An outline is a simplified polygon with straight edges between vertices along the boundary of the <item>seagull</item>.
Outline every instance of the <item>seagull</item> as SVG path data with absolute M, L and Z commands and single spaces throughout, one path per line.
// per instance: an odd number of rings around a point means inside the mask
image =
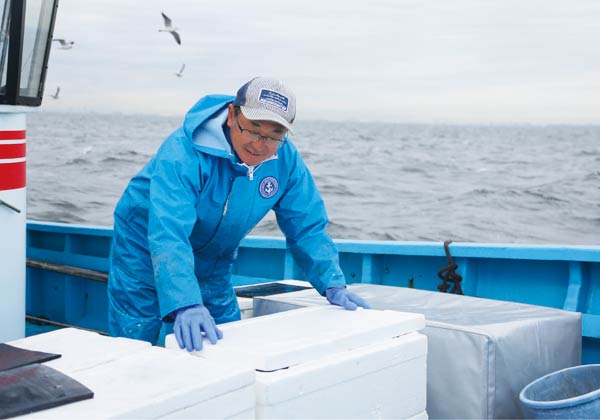
M 60 46 L 58 47 L 61 49 L 70 49 L 73 47 L 74 41 L 67 41 L 64 39 L 57 38 L 52 40 L 54 43 L 54 41 L 59 42 Z
M 182 66 L 180 70 L 176 73 L 174 74 L 178 77 L 182 77 L 182 74 L 185 68 L 185 64 L 182 64 Z
M 55 94 L 51 94 L 50 96 L 55 99 L 58 99 L 59 98 L 60 86 L 58 86 L 56 91 Z
M 179 29 L 172 26 L 172 22 L 171 19 L 162 12 L 161 12 L 164 22 L 164 29 L 160 29 L 157 31 L 162 32 L 166 32 L 170 33 L 174 37 L 176 42 L 180 45 L 181 44 L 181 40 L 179 35 L 177 31 Z

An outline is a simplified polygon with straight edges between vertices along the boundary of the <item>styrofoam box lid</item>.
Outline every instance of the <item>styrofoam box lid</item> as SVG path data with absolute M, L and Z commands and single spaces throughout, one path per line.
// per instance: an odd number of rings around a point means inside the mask
M 225 336 L 216 345 L 212 345 L 205 339 L 202 351 L 193 353 L 205 358 L 230 364 L 239 364 L 263 371 L 272 371 L 318 359 L 333 353 L 357 348 L 424 328 L 425 324 L 424 316 L 420 314 L 383 310 L 384 311 L 359 309 L 355 311 L 349 311 L 333 304 L 321 307 L 311 307 L 228 323 L 219 326 Z M 179 348 L 173 334 L 166 337 L 166 347 Z
M 143 341 L 125 338 L 115 338 L 103 336 L 97 333 L 74 328 L 65 328 L 9 342 L 13 346 L 29 350 L 61 354 L 62 357 L 44 363 L 48 366 L 65 373 L 74 372 L 113 361 L 133 353 L 150 348 L 152 344 Z
M 250 369 L 239 369 L 221 365 L 177 351 L 156 347 L 149 347 L 144 350 L 105 364 L 71 374 L 70 376 L 94 391 L 94 398 L 32 414 L 31 417 L 54 418 L 107 418 L 111 417 L 142 418 L 158 418 L 216 397 L 254 384 L 255 372 Z M 226 407 L 231 413 L 241 412 L 252 407 L 252 402 L 239 401 L 240 407 Z

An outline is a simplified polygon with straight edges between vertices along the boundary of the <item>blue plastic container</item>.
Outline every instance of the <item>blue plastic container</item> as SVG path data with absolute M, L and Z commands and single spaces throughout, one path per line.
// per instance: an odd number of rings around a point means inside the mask
M 551 373 L 536 380 L 524 387 L 519 396 L 522 404 L 529 409 L 532 416 L 537 419 L 600 419 L 600 364 L 591 364 L 568 368 Z

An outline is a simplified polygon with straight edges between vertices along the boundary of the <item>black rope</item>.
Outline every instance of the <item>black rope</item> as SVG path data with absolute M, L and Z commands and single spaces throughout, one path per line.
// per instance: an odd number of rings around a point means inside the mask
M 462 277 L 458 274 L 455 271 L 458 266 L 459 265 L 455 264 L 450 253 L 448 245 L 453 241 L 447 239 L 444 244 L 445 253 L 449 264 L 438 271 L 438 276 L 442 281 L 441 285 L 436 286 L 440 291 L 446 293 L 451 286 L 447 283 L 452 283 L 453 285 L 450 293 L 458 294 L 463 295 L 463 292 L 460 283 L 462 281 Z

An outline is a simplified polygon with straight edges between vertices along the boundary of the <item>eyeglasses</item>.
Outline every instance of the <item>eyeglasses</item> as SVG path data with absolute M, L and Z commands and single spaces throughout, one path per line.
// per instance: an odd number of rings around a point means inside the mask
M 241 133 L 247 137 L 250 141 L 254 142 L 262 139 L 264 143 L 269 146 L 277 146 L 282 145 L 286 143 L 286 138 L 279 139 L 267 136 L 264 136 L 254 131 L 241 127 L 236 114 L 235 116 L 236 123 Z

